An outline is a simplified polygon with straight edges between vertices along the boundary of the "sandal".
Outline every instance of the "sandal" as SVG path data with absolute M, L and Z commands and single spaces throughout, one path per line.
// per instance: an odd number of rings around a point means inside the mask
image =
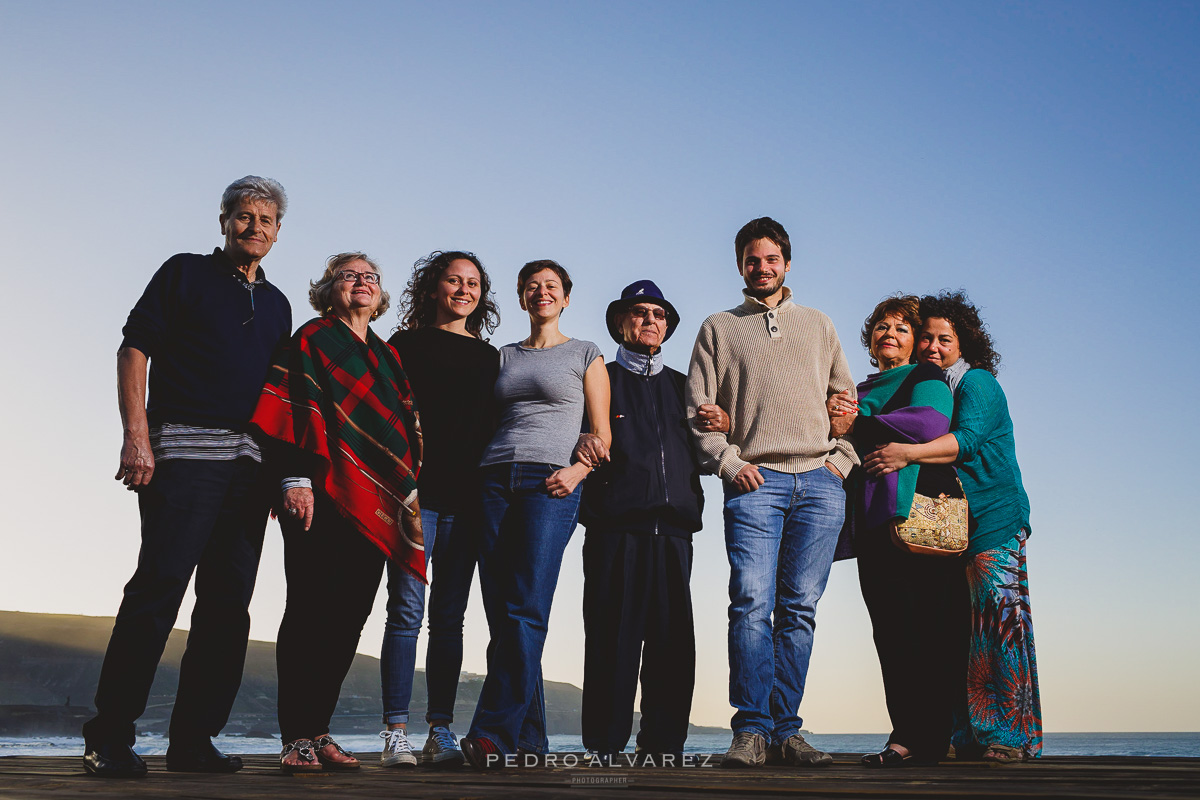
M 279 758 L 281 771 L 286 774 L 290 774 L 304 772 L 319 771 L 323 768 L 315 753 L 313 741 L 308 739 L 300 739 L 284 744 Z
M 1012 764 L 1020 763 L 1026 760 L 1024 752 L 1020 749 L 1002 745 L 990 745 L 983 751 L 982 760 L 986 763 L 993 766 L 1002 766 Z
M 891 747 L 885 747 L 881 752 L 864 755 L 859 761 L 865 767 L 877 769 L 888 769 L 905 767 L 916 762 L 911 753 L 903 755 Z
M 345 750 L 333 740 L 331 736 L 327 734 L 314 740 L 313 745 L 317 758 L 322 766 L 328 770 L 355 770 L 360 768 L 361 764 L 353 754 Z

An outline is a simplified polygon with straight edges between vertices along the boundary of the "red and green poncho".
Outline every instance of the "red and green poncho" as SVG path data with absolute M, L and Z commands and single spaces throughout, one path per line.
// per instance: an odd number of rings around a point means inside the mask
M 412 392 L 395 350 L 369 329 L 365 343 L 344 323 L 333 317 L 310 320 L 298 329 L 288 344 L 275 355 L 251 422 L 267 436 L 305 451 L 317 465 L 312 482 L 326 492 L 339 512 L 390 559 L 425 579 L 425 555 L 408 545 L 400 530 L 400 514 L 417 513 L 417 481 L 421 449 L 419 421 Z

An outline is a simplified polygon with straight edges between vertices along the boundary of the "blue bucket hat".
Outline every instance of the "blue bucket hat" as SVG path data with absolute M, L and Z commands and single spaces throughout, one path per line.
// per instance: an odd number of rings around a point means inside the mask
M 680 317 L 671 303 L 666 300 L 658 286 L 651 280 L 639 280 L 625 287 L 620 298 L 609 304 L 606 314 L 607 327 L 612 338 L 619 344 L 623 344 L 624 340 L 620 327 L 616 320 L 618 314 L 641 302 L 649 302 L 662 307 L 666 313 L 667 329 L 662 342 L 669 339 L 680 321 Z

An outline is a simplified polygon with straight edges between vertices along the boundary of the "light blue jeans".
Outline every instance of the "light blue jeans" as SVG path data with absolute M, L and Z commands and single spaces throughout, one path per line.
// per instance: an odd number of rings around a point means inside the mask
M 728 645 L 730 668 L 730 704 L 737 709 L 731 723 L 734 732 L 750 730 L 763 736 L 774 745 L 799 731 L 802 721 L 798 713 L 804 691 L 814 634 L 816 606 L 826 585 L 845 512 L 843 481 L 825 467 L 794 475 L 760 468 L 765 484 L 753 492 L 743 492 L 725 483 L 724 520 L 727 553 L 731 569 Z
M 385 724 L 400 723 L 407 724 L 416 663 L 417 641 L 424 615 L 426 586 L 421 580 L 389 559 L 387 563 L 387 614 L 380 663 Z M 425 553 L 426 572 L 440 532 L 438 512 L 422 508 L 421 519 L 425 540 Z

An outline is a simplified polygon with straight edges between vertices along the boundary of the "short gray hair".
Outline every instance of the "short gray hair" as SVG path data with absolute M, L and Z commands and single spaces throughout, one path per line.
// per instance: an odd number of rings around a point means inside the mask
M 287 209 L 287 198 L 283 186 L 274 179 L 248 175 L 230 184 L 224 191 L 221 201 L 220 214 L 224 216 L 230 213 L 241 201 L 266 201 L 276 205 L 276 223 L 281 221 Z
M 363 252 L 347 252 L 329 256 L 323 276 L 317 281 L 310 281 L 309 299 L 312 306 L 323 317 L 328 316 L 332 309 L 332 294 L 337 275 L 351 263 L 358 260 L 362 260 L 372 267 L 382 277 L 382 273 L 377 263 Z M 390 306 L 390 294 L 382 288 L 382 278 L 380 284 L 380 303 L 372 318 L 377 318 L 386 312 Z

